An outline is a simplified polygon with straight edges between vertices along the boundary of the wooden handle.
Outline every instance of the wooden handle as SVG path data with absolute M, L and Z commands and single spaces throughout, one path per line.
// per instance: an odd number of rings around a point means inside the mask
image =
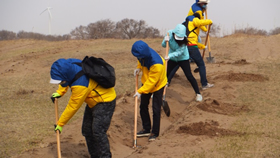
M 134 146 L 132 147 L 136 148 L 137 146 L 137 115 L 138 101 L 138 97 L 135 97 L 135 106 L 134 121 Z M 136 74 L 135 83 L 135 93 L 137 92 L 138 88 L 138 74 Z
M 170 42 L 166 41 L 166 56 L 165 54 L 166 58 L 168 56 L 169 48 L 169 43 Z M 164 88 L 163 95 L 167 94 L 166 93 L 166 87 L 167 89 L 166 85 Z M 166 73 L 167 71 L 167 66 L 168 60 L 165 59 L 166 65 Z M 169 36 L 169 32 L 168 31 L 167 36 Z
M 57 148 L 58 158 L 61 158 L 61 154 L 60 141 L 60 135 L 59 130 L 56 131 L 57 141 Z M 56 123 L 57 123 L 59 118 L 58 113 L 58 100 L 59 99 L 55 98 L 55 111 Z
M 208 51 L 211 52 L 210 41 L 210 35 L 208 38 Z M 207 9 L 206 11 L 205 9 L 206 19 L 208 19 L 207 13 Z M 210 27 L 209 25 L 209 29 L 210 31 Z M 208 25 L 207 28 L 208 30 Z

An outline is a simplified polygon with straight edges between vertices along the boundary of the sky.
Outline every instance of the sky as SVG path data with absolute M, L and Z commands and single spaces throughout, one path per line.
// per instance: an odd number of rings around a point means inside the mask
M 0 0 L 0 30 L 12 31 L 16 33 L 20 31 L 32 32 L 49 35 L 49 15 L 47 11 L 43 12 L 47 7 L 53 7 L 50 11 L 52 15 L 50 35 L 61 35 L 68 34 L 77 27 L 81 26 L 86 26 L 91 23 L 101 20 L 109 19 L 114 22 L 118 22 L 126 18 L 137 20 L 144 20 L 147 25 L 158 29 L 163 33 L 171 29 L 174 29 L 176 25 L 183 22 L 191 6 L 196 0 L 110 0 Z M 280 0 L 210 0 L 207 11 L 208 17 L 215 24 L 221 27 L 220 35 L 231 34 L 234 29 L 240 29 L 248 27 L 252 27 L 268 31 L 280 26 Z

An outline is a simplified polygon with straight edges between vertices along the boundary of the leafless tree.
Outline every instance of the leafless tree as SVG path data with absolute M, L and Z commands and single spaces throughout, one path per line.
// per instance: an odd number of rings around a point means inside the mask
M 71 31 L 70 34 L 74 39 L 88 39 L 87 27 L 81 25 L 81 26 L 78 27 Z
M 160 32 L 158 29 L 152 27 L 148 27 L 146 28 L 142 31 L 140 35 L 142 39 L 143 38 L 154 38 L 161 37 Z
M 140 32 L 144 30 L 146 28 L 146 24 L 144 20 L 137 21 L 133 19 L 127 19 L 129 18 L 124 19 L 119 22 L 118 21 L 116 25 L 117 31 L 121 32 L 122 38 L 126 38 L 130 39 L 139 37 L 140 36 Z
M 115 26 L 115 23 L 108 19 L 104 20 L 101 20 L 94 23 L 89 24 L 86 29 L 87 32 L 90 39 L 94 39 L 107 38 L 113 38 Z
M 269 34 L 271 35 L 275 35 L 280 34 L 280 27 L 276 27 L 275 29 L 271 30 Z
M 15 33 L 11 31 L 4 30 L 0 31 L 0 40 L 11 40 L 16 39 L 16 33 Z

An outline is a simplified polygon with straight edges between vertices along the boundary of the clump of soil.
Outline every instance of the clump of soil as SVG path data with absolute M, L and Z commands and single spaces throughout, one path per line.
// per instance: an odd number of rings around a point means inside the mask
M 236 61 L 232 64 L 238 65 L 242 65 L 249 64 L 246 60 L 247 59 L 241 59 Z
M 244 105 L 242 106 L 237 106 L 233 104 L 225 103 L 221 103 L 214 99 L 207 99 L 202 103 L 197 105 L 198 108 L 204 111 L 214 113 L 226 115 L 233 115 L 241 112 L 245 112 L 249 111 L 248 107 Z
M 229 136 L 238 135 L 242 135 L 245 133 L 242 133 L 235 131 L 225 129 L 217 127 L 219 126 L 219 123 L 216 121 L 210 120 L 212 121 L 204 122 L 200 122 L 188 124 L 189 125 L 180 126 L 178 130 L 177 129 L 177 133 L 184 133 L 198 136 L 201 135 L 205 135 L 210 137 L 221 136 Z
M 226 74 L 220 75 L 214 78 L 215 79 L 219 79 L 231 81 L 248 81 L 259 82 L 263 82 L 269 80 L 268 78 L 262 75 L 258 74 L 254 74 L 240 73 L 230 73 Z

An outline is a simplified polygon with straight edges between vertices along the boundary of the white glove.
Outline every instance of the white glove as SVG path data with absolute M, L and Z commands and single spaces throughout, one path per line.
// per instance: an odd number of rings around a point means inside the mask
M 209 47 L 205 46 L 204 50 L 208 50 L 206 49 Z
M 133 97 L 138 97 L 139 100 L 141 96 L 141 94 L 140 93 L 136 92 Z
M 168 60 L 170 59 L 169 56 L 164 56 L 166 57 L 163 59 Z
M 169 40 L 169 36 L 165 36 L 165 38 L 164 38 L 167 43 Z
M 141 69 L 135 69 L 134 72 L 134 76 L 138 75 L 140 73 Z

